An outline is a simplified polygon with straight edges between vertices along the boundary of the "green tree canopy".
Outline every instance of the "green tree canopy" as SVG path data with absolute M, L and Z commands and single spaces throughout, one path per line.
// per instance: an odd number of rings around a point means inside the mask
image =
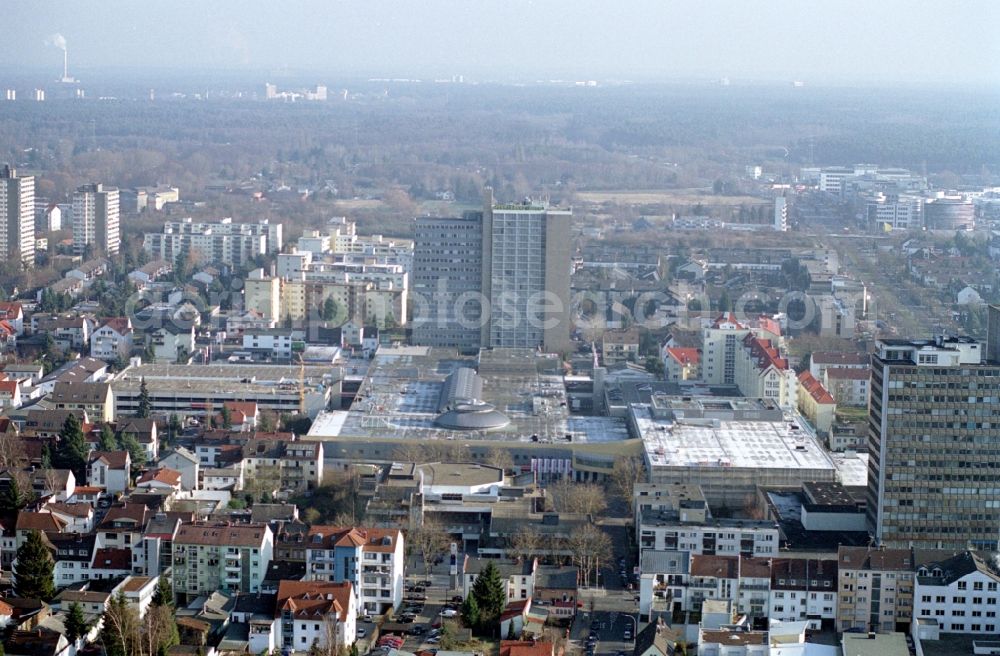
M 486 626 L 496 625 L 506 605 L 506 595 L 502 578 L 498 569 L 493 562 L 489 562 L 477 576 L 473 585 L 470 596 L 474 596 L 480 613 L 480 626 Z
M 39 599 L 47 602 L 53 597 L 55 592 L 53 579 L 54 563 L 52 556 L 42 539 L 41 532 L 32 529 L 16 553 L 16 563 L 14 567 L 14 591 L 20 597 Z
M 147 385 L 145 380 L 143 377 L 140 384 L 140 394 L 138 404 L 137 416 L 141 418 L 148 418 L 151 414 L 151 401 Z
M 79 639 L 88 633 L 90 626 L 85 617 L 81 606 L 76 601 L 70 604 L 66 619 L 64 623 L 66 637 L 72 645 Z
M 56 468 L 72 470 L 77 480 L 86 480 L 86 469 L 90 450 L 83 433 L 81 423 L 75 415 L 71 414 L 67 418 L 60 433 L 59 441 L 52 456 L 52 463 Z

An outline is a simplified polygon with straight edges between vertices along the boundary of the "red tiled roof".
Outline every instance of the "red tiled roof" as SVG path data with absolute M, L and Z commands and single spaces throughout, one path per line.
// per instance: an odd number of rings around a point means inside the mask
M 102 548 L 95 551 L 92 568 L 96 569 L 119 570 L 131 570 L 132 553 L 130 549 L 118 548 Z
M 92 463 L 100 459 L 104 460 L 111 469 L 124 469 L 129 466 L 128 457 L 129 459 L 129 452 L 125 450 L 119 450 L 115 451 L 93 451 L 88 462 Z
M 732 312 L 727 312 L 719 315 L 712 325 L 713 328 L 719 328 L 723 324 L 728 323 L 735 324 L 739 328 L 745 327 L 737 320 L 736 315 Z
M 137 480 L 137 484 L 140 484 L 154 481 L 173 486 L 181 484 L 181 473 L 176 470 L 168 468 L 158 468 L 146 472 Z
M 672 347 L 667 349 L 667 353 L 675 360 L 682 365 L 686 365 L 690 364 L 697 365 L 700 360 L 700 351 L 696 348 Z
M 363 546 L 366 551 L 387 552 L 394 552 L 396 547 L 396 541 L 399 536 L 399 529 L 360 528 L 354 527 L 314 526 L 309 530 L 307 538 L 307 545 L 325 548 L 336 546 Z M 322 538 L 316 541 L 316 536 Z
M 19 381 L 15 380 L 0 380 L 0 393 L 6 393 L 4 394 L 14 395 L 19 388 Z
M 15 530 L 28 530 L 51 531 L 59 532 L 67 523 L 48 512 L 38 512 L 22 511 L 18 513 Z
M 228 408 L 235 423 L 242 423 L 243 419 L 238 420 L 237 414 L 243 418 L 250 418 L 256 417 L 258 410 L 258 406 L 256 402 L 225 402 L 224 407 Z
M 818 404 L 835 404 L 835 400 L 822 384 L 819 380 L 817 380 L 807 369 L 799 374 L 798 379 L 800 384 Z
M 126 317 L 111 317 L 103 320 L 100 328 L 109 327 L 119 334 L 124 335 L 132 332 L 129 319 Z
M 781 357 L 780 353 L 770 340 L 756 337 L 752 334 L 748 334 L 744 339 L 743 344 L 750 349 L 750 356 L 756 360 L 758 369 L 763 371 L 772 366 L 776 369 L 785 371 L 788 367 L 788 362 L 786 358 Z
M 281 580 L 276 596 L 275 617 L 279 617 L 285 610 L 290 611 L 296 618 L 320 618 L 334 612 L 341 622 L 347 619 L 352 591 L 351 583 L 346 581 L 337 583 L 322 581 L 299 581 Z
M 231 525 L 224 523 L 215 523 L 196 522 L 182 524 L 178 530 L 174 539 L 175 544 L 184 544 L 216 546 L 258 546 L 262 543 L 267 526 L 262 524 L 245 524 Z

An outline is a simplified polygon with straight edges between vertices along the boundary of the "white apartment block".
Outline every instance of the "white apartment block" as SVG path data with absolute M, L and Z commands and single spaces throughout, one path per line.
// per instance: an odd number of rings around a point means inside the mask
M 74 254 L 85 255 L 89 247 L 98 256 L 108 256 L 118 254 L 120 246 L 120 226 L 119 189 L 111 187 L 106 187 L 102 184 L 97 183 L 80 186 L 73 195 L 73 242 Z
M 923 564 L 917 569 L 913 603 L 914 621 L 936 622 L 939 632 L 981 635 L 996 635 L 1000 626 L 997 616 L 1000 578 L 994 566 L 973 552 L 964 552 L 940 562 Z
M 405 573 L 404 552 L 404 537 L 398 529 L 387 529 L 315 526 L 309 530 L 305 550 L 307 579 L 315 581 L 350 582 L 357 597 L 359 610 L 374 614 L 397 608 L 402 601 Z
M 217 262 L 233 266 L 241 266 L 259 256 L 279 252 L 282 247 L 282 225 L 278 223 L 272 224 L 266 220 L 255 223 L 234 223 L 231 218 L 224 218 L 217 222 L 194 222 L 190 217 L 178 222 L 165 222 L 162 233 L 145 233 L 143 243 L 144 250 L 152 256 L 172 261 L 183 252 L 188 252 L 198 262 Z
M 7 259 L 17 256 L 25 266 L 33 266 L 35 258 L 35 185 L 33 176 L 18 176 L 16 171 L 5 165 L 0 171 L 0 257 Z
M 648 549 L 685 551 L 693 555 L 737 555 L 766 557 L 778 555 L 780 543 L 778 524 L 767 521 L 732 519 L 715 520 L 710 518 L 703 524 L 683 522 L 669 514 L 643 513 L 639 519 L 638 532 L 640 553 Z

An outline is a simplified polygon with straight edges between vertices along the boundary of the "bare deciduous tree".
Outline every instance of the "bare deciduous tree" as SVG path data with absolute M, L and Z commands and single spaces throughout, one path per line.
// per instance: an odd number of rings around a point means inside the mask
M 609 483 L 611 493 L 621 499 L 631 514 L 633 507 L 633 495 L 635 483 L 645 481 L 645 467 L 640 457 L 633 457 L 617 459 L 613 468 Z
M 451 543 L 451 539 L 444 527 L 439 521 L 425 516 L 418 526 L 411 527 L 407 534 L 406 538 L 414 553 L 419 554 L 425 570 L 425 574 L 429 577 L 431 568 L 436 558 L 443 555 Z
M 508 552 L 511 557 L 517 559 L 526 559 L 532 556 L 536 556 L 542 548 L 542 536 L 539 532 L 536 527 L 530 524 L 523 525 L 511 538 Z
M 589 585 L 592 572 L 596 574 L 600 567 L 600 563 L 609 560 L 612 554 L 612 545 L 609 536 L 597 527 L 591 524 L 586 524 L 571 535 L 567 545 L 571 552 L 573 561 L 581 570 L 584 586 Z
M 555 507 L 557 511 L 567 513 L 580 513 L 595 516 L 600 515 L 607 507 L 606 491 L 595 484 L 573 482 L 567 479 L 563 479 L 548 488 Z

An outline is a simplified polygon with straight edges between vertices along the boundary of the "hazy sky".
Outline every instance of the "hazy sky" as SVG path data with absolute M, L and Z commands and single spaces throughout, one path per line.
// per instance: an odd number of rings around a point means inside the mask
M 61 52 L 45 40 L 60 32 L 68 43 L 71 70 L 142 66 L 204 72 L 223 69 L 272 71 L 285 67 L 343 76 L 446 76 L 544 78 L 548 77 L 658 79 L 729 76 L 735 83 L 746 78 L 819 82 L 945 80 L 963 83 L 1000 84 L 1000 0 L 840 0 L 832 3 L 807 0 L 337 0 L 7 0 L 0 16 L 0 69 L 61 68 Z

